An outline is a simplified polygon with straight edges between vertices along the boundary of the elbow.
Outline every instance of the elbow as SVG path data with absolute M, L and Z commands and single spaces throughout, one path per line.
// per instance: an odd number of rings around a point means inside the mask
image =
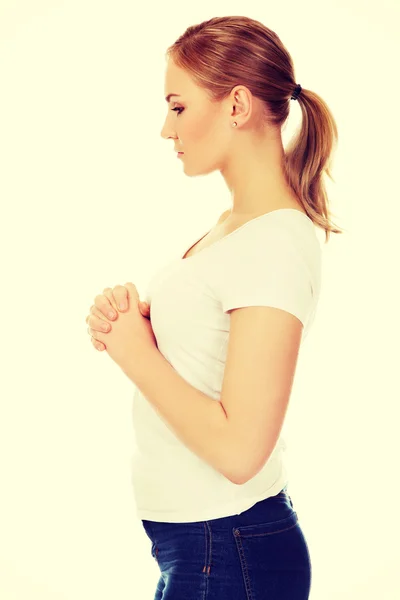
M 248 477 L 247 471 L 242 469 L 240 471 L 238 468 L 238 463 L 234 461 L 230 460 L 227 466 L 225 461 L 225 468 L 220 470 L 221 474 L 232 483 L 236 485 L 242 485 L 248 481 L 252 477 Z
M 252 478 L 248 478 L 242 477 L 240 478 L 236 478 L 234 479 L 230 478 L 230 480 L 233 484 L 238 485 L 243 485 Z
M 235 477 L 231 478 L 232 483 L 236 485 L 243 485 L 245 484 L 253 478 L 253 477 L 257 474 L 252 471 L 246 471 L 244 472 L 237 473 L 236 472 Z
M 235 485 L 243 485 L 255 476 L 256 473 L 246 468 L 238 470 L 238 465 L 237 461 L 234 465 L 230 464 L 228 469 L 226 469 L 223 473 L 224 476 Z
M 254 475 L 250 475 L 247 473 L 244 474 L 240 473 L 234 473 L 236 474 L 225 475 L 233 484 L 238 485 L 243 485 L 253 478 Z
M 243 468 L 238 468 L 238 465 L 240 465 L 239 461 L 235 461 L 235 465 L 231 464 L 229 470 L 225 471 L 224 476 L 228 478 L 230 481 L 236 485 L 243 485 L 249 481 L 257 475 L 262 469 L 265 465 L 269 458 L 270 454 L 269 452 L 267 456 L 264 455 L 256 461 L 254 459 L 250 461 L 250 459 Z
M 220 461 L 220 465 L 225 465 L 221 472 L 229 481 L 236 485 L 244 485 L 258 474 L 266 464 L 272 454 L 271 444 L 261 444 L 250 443 L 248 439 L 247 441 L 239 444 L 237 435 L 232 435 L 232 430 L 228 428 L 228 433 L 224 444 L 220 445 L 220 449 L 223 449 L 223 456 L 219 455 Z
M 248 481 L 243 478 L 235 477 L 234 477 L 225 473 L 223 475 L 232 483 L 236 485 L 242 485 Z

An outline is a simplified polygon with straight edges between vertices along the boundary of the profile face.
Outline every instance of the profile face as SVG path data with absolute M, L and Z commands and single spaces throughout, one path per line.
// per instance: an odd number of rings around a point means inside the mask
M 229 123 L 222 118 L 222 103 L 212 103 L 204 90 L 195 84 L 189 73 L 179 67 L 169 57 L 165 77 L 165 97 L 171 94 L 178 94 L 179 96 L 171 96 L 169 100 L 167 116 L 160 134 L 165 139 L 172 138 L 173 142 L 172 150 L 184 152 L 181 159 L 186 173 L 192 175 L 200 175 L 209 173 L 221 168 L 221 160 L 229 144 Z

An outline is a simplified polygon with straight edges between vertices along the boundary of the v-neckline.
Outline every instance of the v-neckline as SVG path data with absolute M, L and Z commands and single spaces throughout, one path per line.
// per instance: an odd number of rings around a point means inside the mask
M 223 240 L 228 238 L 245 227 L 245 226 L 266 216 L 276 212 L 285 211 L 291 211 L 300 213 L 302 216 L 307 218 L 310 223 L 312 223 L 311 219 L 303 212 L 297 209 L 289 208 L 282 208 L 278 209 L 275 209 L 262 214 L 257 217 L 250 219 L 229 233 L 216 240 L 204 248 L 200 250 L 192 255 L 186 256 L 187 253 L 192 249 L 208 235 L 212 230 L 210 230 L 193 244 L 189 247 L 180 259 L 181 261 L 185 261 L 191 259 L 217 244 Z

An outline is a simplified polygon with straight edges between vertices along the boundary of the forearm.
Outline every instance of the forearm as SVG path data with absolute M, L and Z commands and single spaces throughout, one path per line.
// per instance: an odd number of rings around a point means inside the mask
M 235 441 L 231 433 L 225 411 L 220 402 L 211 398 L 186 382 L 173 368 L 156 347 L 144 357 L 141 365 L 127 364 L 122 369 L 125 373 L 138 388 L 182 442 L 187 447 L 203 460 L 230 480 L 236 484 L 236 475 L 231 470 L 232 465 L 237 464 L 233 457 L 236 450 Z

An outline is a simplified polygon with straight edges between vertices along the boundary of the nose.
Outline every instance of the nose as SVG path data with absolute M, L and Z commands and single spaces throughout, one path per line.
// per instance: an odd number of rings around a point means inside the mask
M 171 133 L 170 131 L 169 133 L 165 124 L 161 130 L 160 134 L 163 139 L 168 139 L 172 138 L 173 139 L 177 139 L 177 137 L 176 135 Z
M 176 134 L 172 128 L 171 130 L 170 121 L 167 116 L 162 127 L 160 134 L 163 139 L 169 139 L 171 138 L 175 140 L 177 138 Z

